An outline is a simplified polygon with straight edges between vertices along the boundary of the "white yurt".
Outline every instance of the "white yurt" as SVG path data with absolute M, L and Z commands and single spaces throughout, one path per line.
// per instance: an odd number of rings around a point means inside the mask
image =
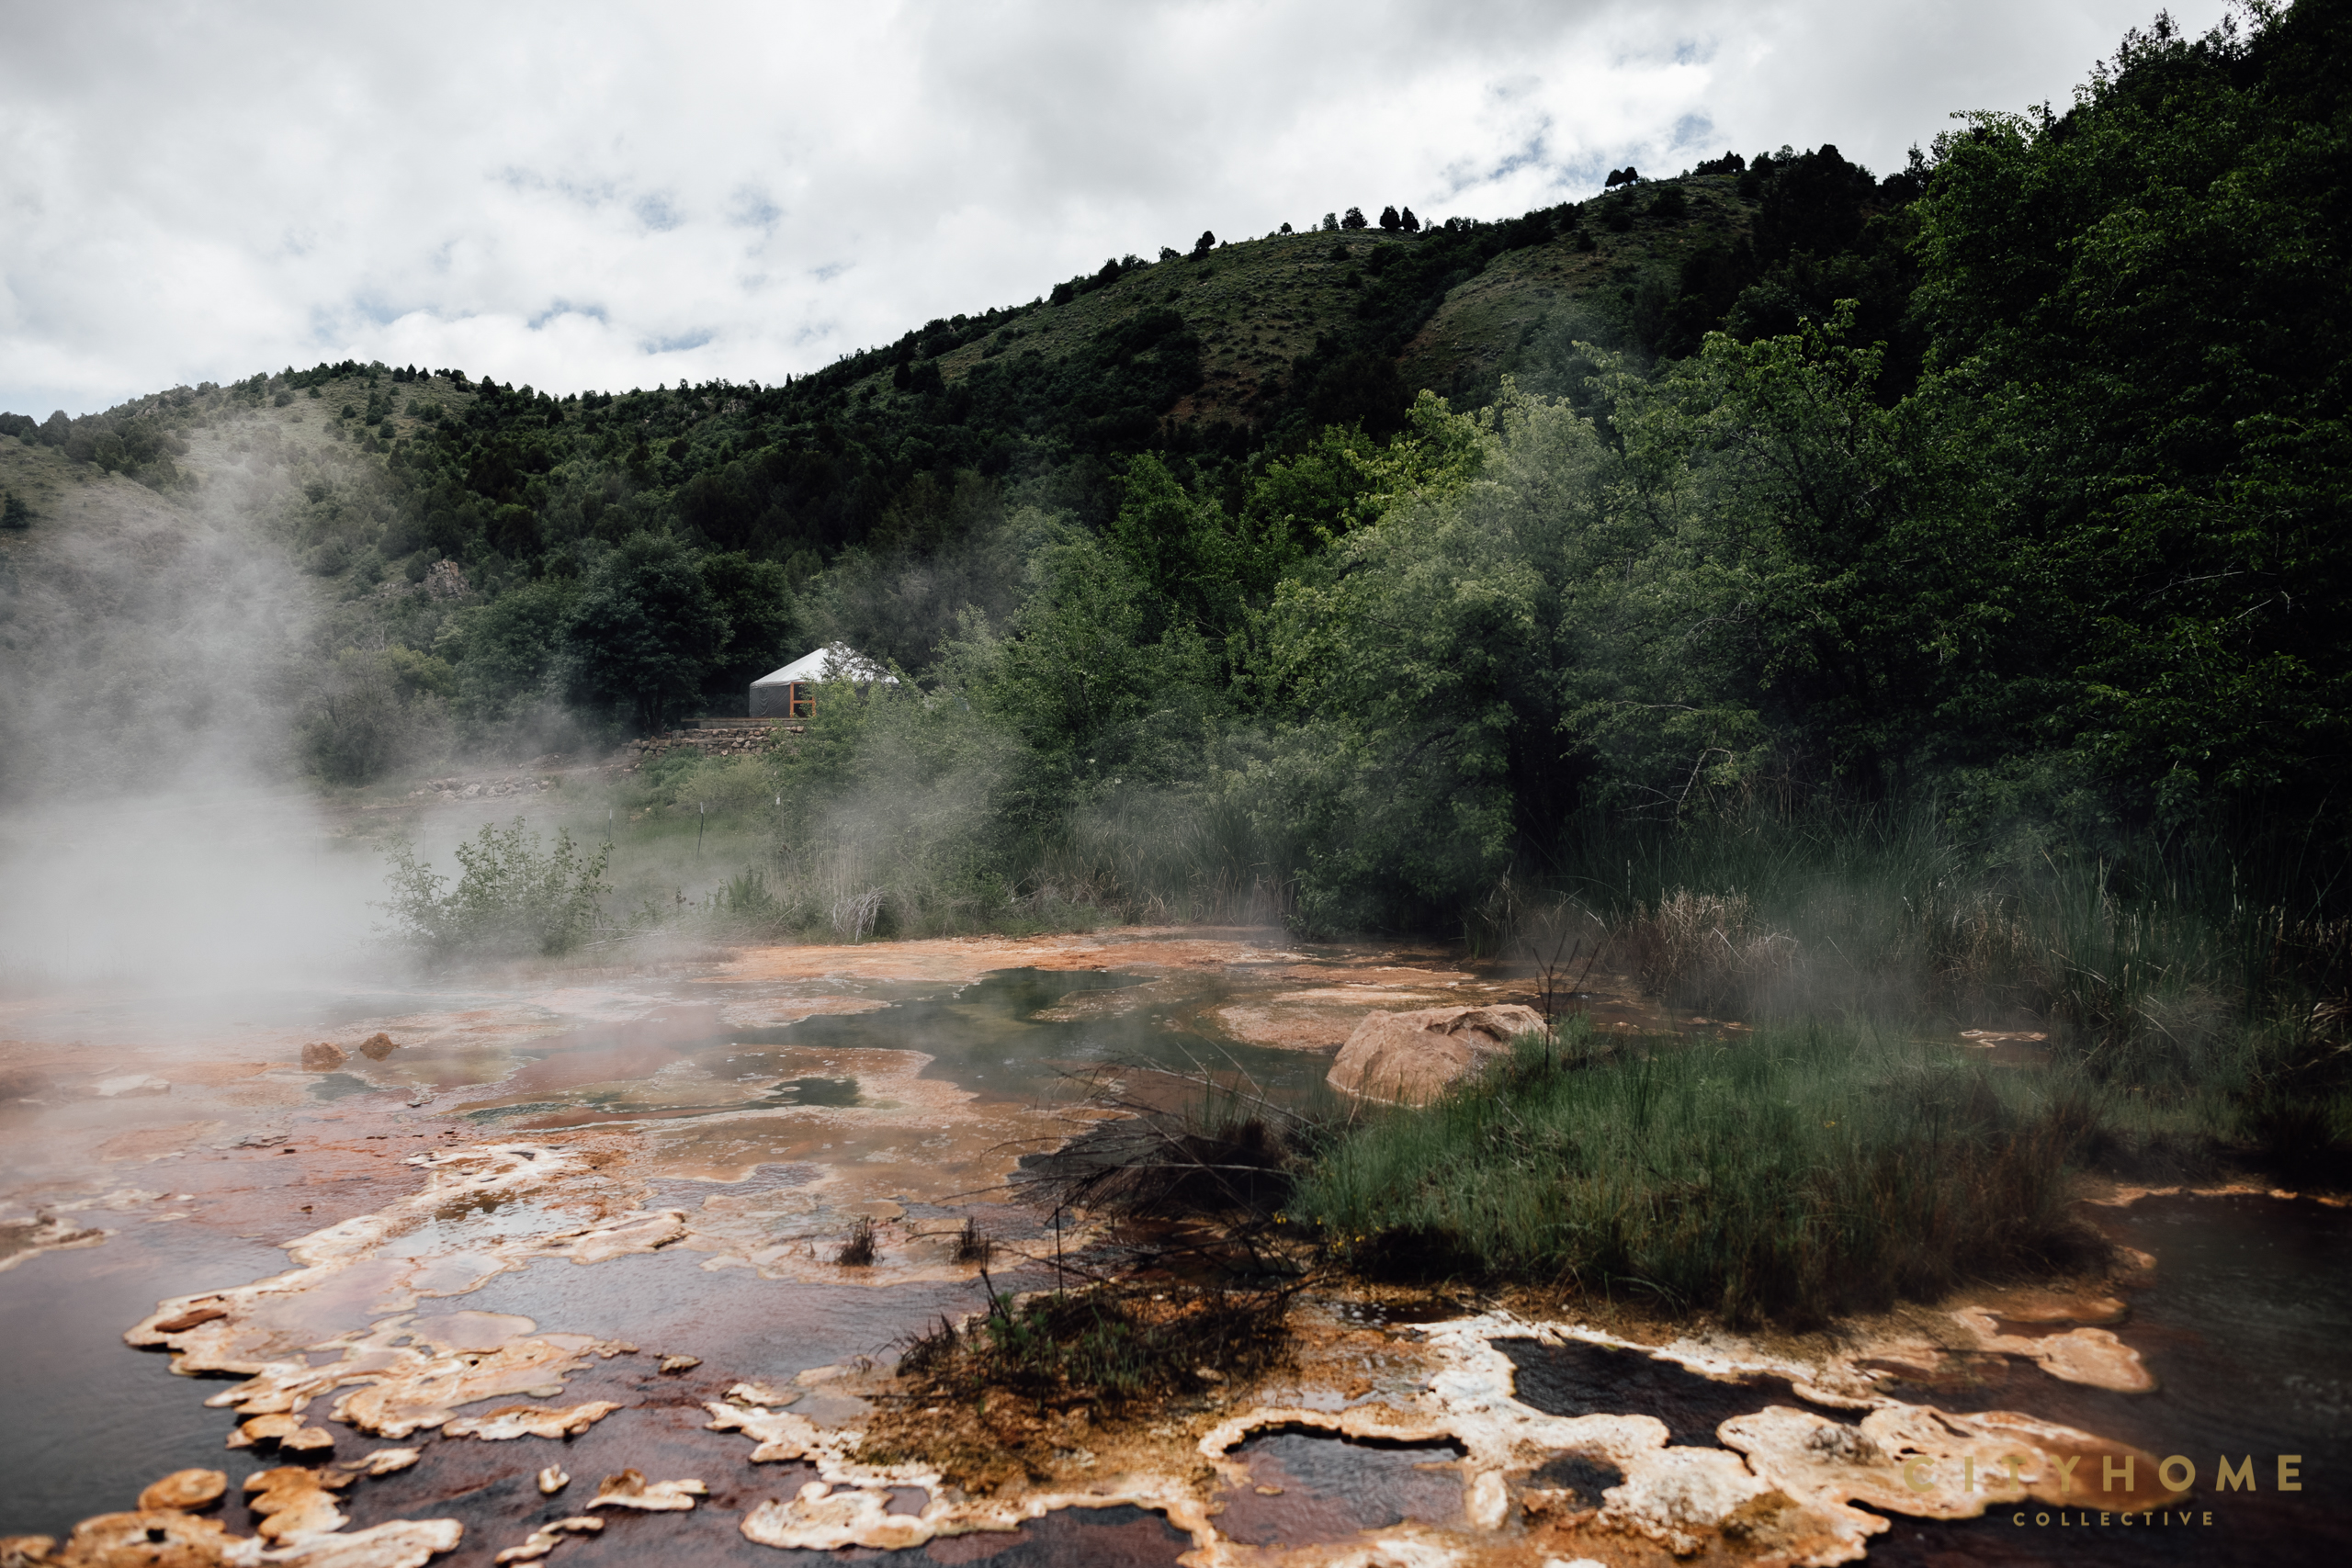
M 838 641 L 821 647 L 752 682 L 749 691 L 751 716 L 804 720 L 813 714 L 819 686 L 831 682 L 864 685 L 875 683 L 897 684 L 896 679 L 882 665 Z

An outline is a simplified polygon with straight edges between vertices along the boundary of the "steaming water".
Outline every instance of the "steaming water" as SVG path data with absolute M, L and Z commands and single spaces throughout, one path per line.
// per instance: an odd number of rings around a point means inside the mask
M 1278 1098 L 1312 1094 L 1329 1054 L 1241 1044 L 1214 1028 L 1220 1010 L 1268 989 L 1231 969 L 1194 975 L 1018 969 L 942 982 L 839 979 L 718 991 L 690 976 L 542 991 L 483 987 L 464 993 L 279 989 L 225 997 L 171 1095 L 107 1105 L 58 1094 L 0 1128 L 11 1212 L 130 1189 L 116 1206 L 74 1213 L 116 1233 L 100 1247 L 30 1258 L 0 1276 L 0 1396 L 6 1399 L 0 1531 L 62 1534 L 80 1518 L 126 1506 L 145 1482 L 188 1465 L 228 1470 L 232 1486 L 277 1456 L 221 1448 L 233 1416 L 119 1337 L 162 1298 L 259 1280 L 286 1267 L 275 1242 L 397 1198 L 414 1173 L 387 1156 L 311 1156 L 324 1139 L 379 1138 L 388 1148 L 588 1128 L 639 1137 L 638 1201 L 819 1235 L 855 1212 L 949 1229 L 970 1212 L 1002 1236 L 1036 1235 L 1039 1217 L 945 1178 L 1019 1133 L 1041 1147 L 1069 1127 L 1040 1111 L 1074 1100 L 1073 1074 L 1148 1066 L 1246 1074 Z M 2164 1382 L 2155 1396 L 2103 1394 L 1997 1360 L 1953 1385 L 1896 1392 L 1947 1407 L 2021 1409 L 2195 1461 L 2215 1533 L 2018 1530 L 2006 1515 L 1959 1526 L 1898 1521 L 1870 1555 L 1884 1562 L 2342 1561 L 2352 1552 L 2341 1484 L 2352 1462 L 2352 1347 L 2342 1331 L 2352 1288 L 2352 1216 L 2315 1205 L 2256 1199 L 2150 1200 L 2110 1217 L 2116 1238 L 2158 1257 L 2157 1277 L 2119 1331 Z M 945 1269 L 876 1285 L 763 1265 L 713 1268 L 709 1251 L 676 1247 L 585 1266 L 542 1258 L 424 1311 L 469 1310 L 703 1357 L 704 1368 L 673 1378 L 632 1356 L 571 1377 L 563 1402 L 612 1397 L 628 1407 L 560 1450 L 573 1474 L 702 1475 L 715 1495 L 691 1515 L 628 1519 L 560 1549 L 566 1561 L 778 1562 L 734 1532 L 741 1512 L 808 1479 L 790 1466 L 747 1466 L 741 1439 L 706 1433 L 699 1404 L 742 1377 L 775 1382 L 868 1354 L 978 1300 L 973 1281 Z M 1242 1457 L 1271 1492 L 1227 1498 L 1238 1539 L 1297 1545 L 1396 1517 L 1445 1518 L 1457 1494 L 1449 1451 L 1367 1449 L 1294 1434 L 1258 1439 Z M 552 1450 L 535 1439 L 492 1444 L 426 1438 L 424 1463 L 350 1495 L 356 1525 L 410 1516 L 466 1521 L 469 1562 L 516 1539 L 548 1509 L 529 1478 Z M 1790 1403 L 1782 1389 L 1693 1388 L 1650 1363 L 1631 1371 L 1514 1344 L 1522 1397 L 1543 1408 L 1651 1409 L 1692 1443 L 1733 1404 Z M 1168 1562 L 1186 1543 L 1154 1516 L 1116 1510 L 1057 1517 L 992 1545 L 995 1562 Z M 152 1067 L 170 1021 L 140 1001 L 86 995 L 16 1011 L 9 1032 L 85 1042 L 95 1071 Z M 331 1075 L 291 1073 L 286 1056 L 303 1034 L 350 1033 L 390 1017 L 415 1044 Z M 453 1206 L 405 1250 L 482 1243 L 532 1222 L 528 1205 Z M 2217 1453 L 2255 1455 L 2262 1491 L 2215 1498 L 2211 1466 Z M 198 1066 L 242 1053 L 276 1065 L 207 1083 Z M 2272 1455 L 2301 1454 L 2303 1493 L 2273 1490 Z M 254 1131 L 285 1134 L 305 1157 L 235 1144 Z M 1547 1478 L 1597 1494 L 1608 1476 Z M 825 1419 L 821 1385 L 797 1408 Z
M 645 1126 L 673 1155 L 650 1161 L 643 1201 L 694 1211 L 822 1188 L 879 1163 L 914 1130 L 965 1155 L 1003 1142 L 1007 1119 L 1026 1115 L 1043 1148 L 1069 1127 L 1039 1111 L 1080 1098 L 1079 1075 L 1145 1066 L 1247 1075 L 1272 1094 L 1296 1098 L 1319 1083 L 1328 1057 L 1211 1038 L 1187 1021 L 1232 988 L 1208 977 L 1161 1007 L 1123 1006 L 1148 976 L 1011 969 L 959 983 L 801 984 L 754 1014 L 852 1004 L 870 1010 L 777 1024 L 729 1025 L 724 1005 L 687 983 L 589 987 L 553 997 L 481 987 L 458 993 L 280 988 L 213 996 L 212 1046 L 158 1055 L 140 1044 L 175 1032 L 153 999 L 75 993 L 17 1008 L 9 1032 L 66 1039 L 92 1073 L 159 1066 L 177 1078 L 170 1094 L 101 1105 L 51 1089 L 46 1108 L 17 1108 L 5 1141 L 11 1212 L 130 1187 L 126 1206 L 74 1213 L 116 1233 L 100 1247 L 30 1258 L 0 1276 L 1 1390 L 14 1416 L 0 1432 L 0 1533 L 63 1534 L 77 1519 L 127 1506 L 147 1481 L 190 1465 L 226 1469 L 232 1486 L 277 1457 L 221 1447 L 234 1417 L 200 1403 L 221 1385 L 174 1379 L 163 1357 L 129 1350 L 119 1336 L 164 1298 L 266 1278 L 288 1266 L 274 1242 L 396 1198 L 410 1170 L 385 1156 L 370 1170 L 277 1158 L 278 1147 L 236 1147 L 240 1134 L 285 1135 L 297 1149 L 368 1135 L 422 1147 L 419 1132 L 456 1126 L 470 1138 Z M 603 1426 L 566 1448 L 578 1474 L 637 1463 L 649 1473 L 740 1477 L 741 1506 L 791 1489 L 779 1466 L 748 1472 L 741 1441 L 703 1433 L 698 1404 L 741 1377 L 788 1384 L 797 1372 L 889 1352 L 902 1335 L 979 1303 L 975 1282 L 959 1276 L 881 1286 L 774 1279 L 681 1248 L 584 1266 L 540 1259 L 447 1303 L 704 1358 L 709 1377 L 658 1378 L 636 1357 L 571 1378 L 565 1401 L 611 1396 L 662 1414 Z M 520 1467 L 536 1444 L 466 1445 L 472 1471 L 428 1441 L 433 1461 L 354 1497 L 355 1520 L 454 1516 L 505 1541 L 545 1510 Z M 1013 1561 L 1056 1561 L 1061 1536 L 1077 1561 L 1167 1562 L 1185 1544 L 1155 1517 L 1058 1522 L 1029 1531 Z M 391 1015 L 413 1043 L 380 1065 L 357 1056 L 334 1074 L 288 1072 L 284 1058 L 303 1036 L 355 1034 Z M 885 1210 L 948 1229 L 971 1212 L 1001 1237 L 1037 1234 L 1038 1215 L 1005 1206 L 1002 1190 L 904 1196 Z M 529 1227 L 528 1205 L 456 1206 L 386 1252 L 415 1257 Z M 275 1056 L 275 1066 L 208 1092 L 194 1057 Z M 160 1159 L 91 1161 L 143 1123 L 158 1128 Z M 775 1562 L 732 1533 L 731 1519 L 688 1557 Z M 916 1091 L 926 1083 L 978 1097 L 952 1126 Z M 564 1549 L 577 1562 L 608 1551 L 634 1528 Z M 997 1269 L 1001 1284 L 1042 1283 L 1014 1258 Z M 831 1216 L 822 1201 L 798 1217 L 821 1232 Z M 854 1179 L 842 1212 L 861 1208 Z

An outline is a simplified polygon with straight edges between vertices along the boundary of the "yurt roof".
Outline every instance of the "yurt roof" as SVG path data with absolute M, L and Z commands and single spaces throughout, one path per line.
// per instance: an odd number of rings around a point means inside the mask
M 873 682 L 896 683 L 895 679 L 880 664 L 837 641 L 821 647 L 752 682 L 755 685 L 773 685 L 842 681 L 862 683 Z

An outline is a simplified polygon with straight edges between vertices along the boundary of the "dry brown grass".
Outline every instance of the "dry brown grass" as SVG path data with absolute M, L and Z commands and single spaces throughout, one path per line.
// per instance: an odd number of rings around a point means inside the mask
M 1674 1005 L 1711 1012 L 1752 1013 L 1792 967 L 1798 948 L 1794 937 L 1763 925 L 1745 895 L 1701 894 L 1679 887 L 1654 907 L 1640 904 L 1620 928 L 1618 937 L 1642 986 Z

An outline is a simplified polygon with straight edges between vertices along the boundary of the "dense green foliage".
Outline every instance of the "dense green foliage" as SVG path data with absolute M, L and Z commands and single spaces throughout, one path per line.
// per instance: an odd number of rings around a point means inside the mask
M 2341 774 L 2351 710 L 2341 614 L 2352 568 L 2346 488 L 2352 293 L 2352 130 L 2345 91 L 2352 22 L 2340 4 L 2257 8 L 2255 38 L 2134 35 L 2065 116 L 1981 116 L 1940 143 L 1937 174 L 1919 210 L 1923 312 L 1935 323 L 1939 353 L 2000 409 L 1998 446 L 2022 583 L 2034 584 L 2032 641 L 2070 678 L 2051 693 L 2043 732 L 2176 813 L 2259 802 L 2308 811 Z
M 592 855 L 582 853 L 563 831 L 549 847 L 518 818 L 508 828 L 485 825 L 474 840 L 460 843 L 455 852 L 463 872 L 453 888 L 403 844 L 394 846 L 386 911 L 399 938 L 433 955 L 464 953 L 471 957 L 566 953 L 588 939 L 595 928 L 603 897 L 609 890 L 603 879 L 610 854 L 609 845 Z
M 1916 193 L 1901 211 L 1837 217 L 1860 183 L 1819 153 L 1769 159 L 1747 276 L 1691 353 L 1654 355 L 1628 321 L 1579 343 L 1558 397 L 1506 386 L 1476 413 L 1423 392 L 1385 436 L 1355 423 L 1267 445 L 1232 471 L 1173 447 L 1113 464 L 1102 517 L 1044 495 L 983 511 L 928 559 L 974 590 L 910 688 L 831 703 L 804 739 L 768 760 L 785 825 L 770 889 L 786 924 L 843 927 L 843 899 L 878 899 L 881 929 L 910 931 L 1069 917 L 1282 916 L 1306 931 L 1453 930 L 1485 942 L 1563 897 L 1624 930 L 1697 931 L 1705 952 L 1747 953 L 1731 908 L 1804 955 L 1795 965 L 1717 974 L 1684 1000 L 1703 1011 L 2036 1022 L 2095 1080 L 2159 1096 L 2225 1083 L 2238 1111 L 2332 1104 L 2348 995 L 2342 815 L 2328 808 L 2342 752 L 2344 471 L 2324 460 L 2344 412 L 2333 324 L 2270 315 L 2344 285 L 2340 162 L 2243 194 L 2290 149 L 2340 146 L 2344 6 L 2311 4 L 2200 39 L 2134 35 L 2068 115 L 1967 124 L 1900 178 Z M 1799 307 L 1790 332 L 1736 330 L 1744 314 L 1841 268 L 1902 286 Z M 2131 225 L 2154 277 L 2122 288 L 2088 259 Z M 836 568 L 809 582 L 801 604 L 879 602 L 872 579 Z M 2095 324 L 2164 285 L 2204 302 L 2144 312 L 2130 333 Z M 1807 225 L 1851 243 L 1836 268 L 1792 238 Z M 2204 246 L 2215 201 L 2255 202 Z
M 2346 6 L 2307 0 L 2200 39 L 2134 33 L 2065 112 L 1974 116 L 1883 180 L 1826 147 L 1714 159 L 1674 181 L 1619 171 L 1601 196 L 1497 223 L 1330 218 L 1318 231 L 1113 259 L 1027 304 L 944 319 L 783 386 L 714 384 L 560 397 L 446 371 L 342 363 L 166 395 L 87 421 L 6 416 L 6 432 L 171 488 L 187 420 L 218 404 L 316 411 L 349 462 L 297 462 L 282 528 L 341 598 L 303 701 L 307 755 L 324 776 L 361 781 L 449 747 L 510 750 L 741 708 L 745 680 L 832 637 L 899 666 L 896 697 L 838 704 L 764 783 L 785 829 L 778 886 L 804 910 L 881 886 L 901 923 L 1002 918 L 1025 899 L 1175 910 L 1274 908 L 1316 930 L 1459 926 L 1502 887 L 1585 875 L 1595 840 L 1727 816 L 1925 809 L 1977 864 L 2107 863 L 2122 897 L 2152 896 L 2188 858 L 2239 866 L 2248 906 L 2332 907 L 2346 839 L 2329 804 L 2346 743 Z M 1542 265 L 1574 282 L 1544 321 L 1424 375 L 1430 322 Z M 1282 329 L 1282 363 L 1227 352 Z M 1320 292 L 1277 295 L 1266 278 L 1314 272 Z
M 915 677 L 893 695 L 837 704 L 774 771 L 794 908 L 880 888 L 902 925 L 1006 918 L 1023 899 L 1196 911 L 1274 908 L 1316 930 L 1457 926 L 1503 886 L 1589 876 L 1595 838 L 1853 808 L 1926 813 L 1969 866 L 2096 865 L 2114 897 L 2155 897 L 2190 864 L 2235 863 L 2235 900 L 2325 915 L 2346 843 L 2328 795 L 2345 758 L 2343 256 L 2343 6 L 2316 0 L 2199 39 L 2134 34 L 2065 115 L 1974 118 L 1883 182 L 1826 149 L 1717 161 L 1690 178 L 1737 185 L 1747 228 L 1572 312 L 1590 333 L 1521 355 L 1524 377 L 1472 413 L 1394 381 L 1399 345 L 1477 265 L 1597 229 L 1675 223 L 1663 183 L 1630 180 L 1582 208 L 1386 237 L 1363 262 L 1352 316 L 1238 424 L 1175 424 L 1163 412 L 1197 370 L 1186 316 L 1149 298 L 1059 359 L 1021 346 L 1039 306 L 944 323 L 786 389 L 710 389 L 560 400 L 492 388 L 390 457 L 414 525 L 505 588 L 435 632 L 463 717 L 571 694 L 652 725 L 782 650 L 842 634 Z M 1213 243 L 1193 257 L 1112 264 L 1060 291 L 1080 299 L 1220 260 Z M 940 354 L 970 340 L 990 351 L 934 386 Z M 1281 242 L 1346 250 L 1349 229 Z

